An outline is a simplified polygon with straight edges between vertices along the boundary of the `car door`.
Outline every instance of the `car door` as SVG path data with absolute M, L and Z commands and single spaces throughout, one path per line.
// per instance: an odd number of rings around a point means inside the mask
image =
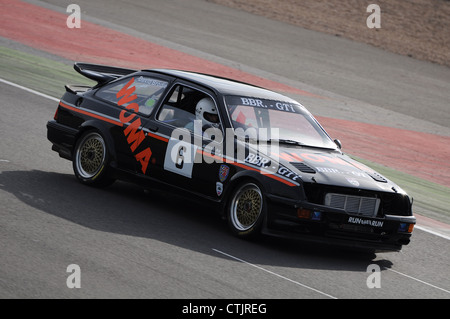
M 155 127 L 158 127 L 158 132 L 167 137 L 167 144 L 164 154 L 164 159 L 156 160 L 163 181 L 181 188 L 208 196 L 216 195 L 215 184 L 218 169 L 215 164 L 204 160 L 203 152 L 205 147 L 214 143 L 215 136 L 210 136 L 205 133 L 219 135 L 220 144 L 222 141 L 222 129 L 219 121 L 216 128 L 203 126 L 196 113 L 200 101 L 209 100 L 217 111 L 217 102 L 213 93 L 207 89 L 186 83 L 176 83 L 169 92 L 155 116 Z

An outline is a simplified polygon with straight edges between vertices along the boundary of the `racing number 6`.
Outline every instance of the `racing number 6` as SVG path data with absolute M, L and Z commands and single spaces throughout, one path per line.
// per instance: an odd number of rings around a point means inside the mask
M 171 138 L 168 144 L 164 161 L 164 170 L 172 172 L 192 179 L 192 172 L 194 164 L 194 158 L 198 147 L 182 140 Z
M 184 152 L 186 152 L 186 147 L 182 145 L 181 145 L 178 150 L 177 153 L 177 157 L 175 161 L 175 167 L 179 169 L 181 169 L 183 168 L 184 160 Z

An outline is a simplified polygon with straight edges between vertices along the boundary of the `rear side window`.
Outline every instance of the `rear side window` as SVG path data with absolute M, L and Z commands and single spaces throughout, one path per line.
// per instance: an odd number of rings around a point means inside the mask
M 125 79 L 106 86 L 97 91 L 96 96 L 101 99 L 111 102 L 118 105 L 120 99 L 126 96 L 124 93 L 131 97 L 131 96 L 136 95 L 134 99 L 128 103 L 124 103 L 120 107 L 124 108 L 131 103 L 137 103 L 139 106 L 139 113 L 148 116 L 152 111 L 164 92 L 169 82 L 162 80 L 145 76 L 137 76 L 135 77 Z M 117 94 L 123 89 L 121 96 L 118 99 Z M 132 84 L 129 84 L 131 80 Z

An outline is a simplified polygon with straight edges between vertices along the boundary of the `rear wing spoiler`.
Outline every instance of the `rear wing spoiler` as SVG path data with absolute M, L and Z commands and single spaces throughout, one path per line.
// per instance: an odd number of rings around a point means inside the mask
M 78 62 L 74 64 L 74 68 L 77 72 L 86 77 L 97 82 L 97 85 L 103 84 L 118 78 L 138 71 L 138 70 L 117 67 L 101 65 L 97 64 L 83 63 Z

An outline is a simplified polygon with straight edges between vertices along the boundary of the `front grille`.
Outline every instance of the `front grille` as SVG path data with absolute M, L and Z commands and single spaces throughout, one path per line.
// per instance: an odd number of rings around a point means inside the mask
M 378 191 L 358 189 L 347 187 L 342 187 L 330 185 L 326 185 L 317 183 L 311 183 L 305 182 L 303 185 L 305 197 L 308 202 L 316 204 L 323 205 L 325 201 L 325 196 L 329 193 L 338 194 L 346 196 L 350 196 L 374 198 L 380 199 L 379 209 L 377 216 L 382 217 L 386 215 L 408 216 L 412 216 L 411 205 L 409 197 L 399 193 L 393 193 Z
M 380 198 L 368 197 L 354 196 L 341 194 L 331 193 L 327 193 L 325 196 L 324 204 L 331 207 L 346 210 L 347 212 L 362 215 L 368 217 L 374 217 L 377 215 L 378 209 L 380 205 Z

